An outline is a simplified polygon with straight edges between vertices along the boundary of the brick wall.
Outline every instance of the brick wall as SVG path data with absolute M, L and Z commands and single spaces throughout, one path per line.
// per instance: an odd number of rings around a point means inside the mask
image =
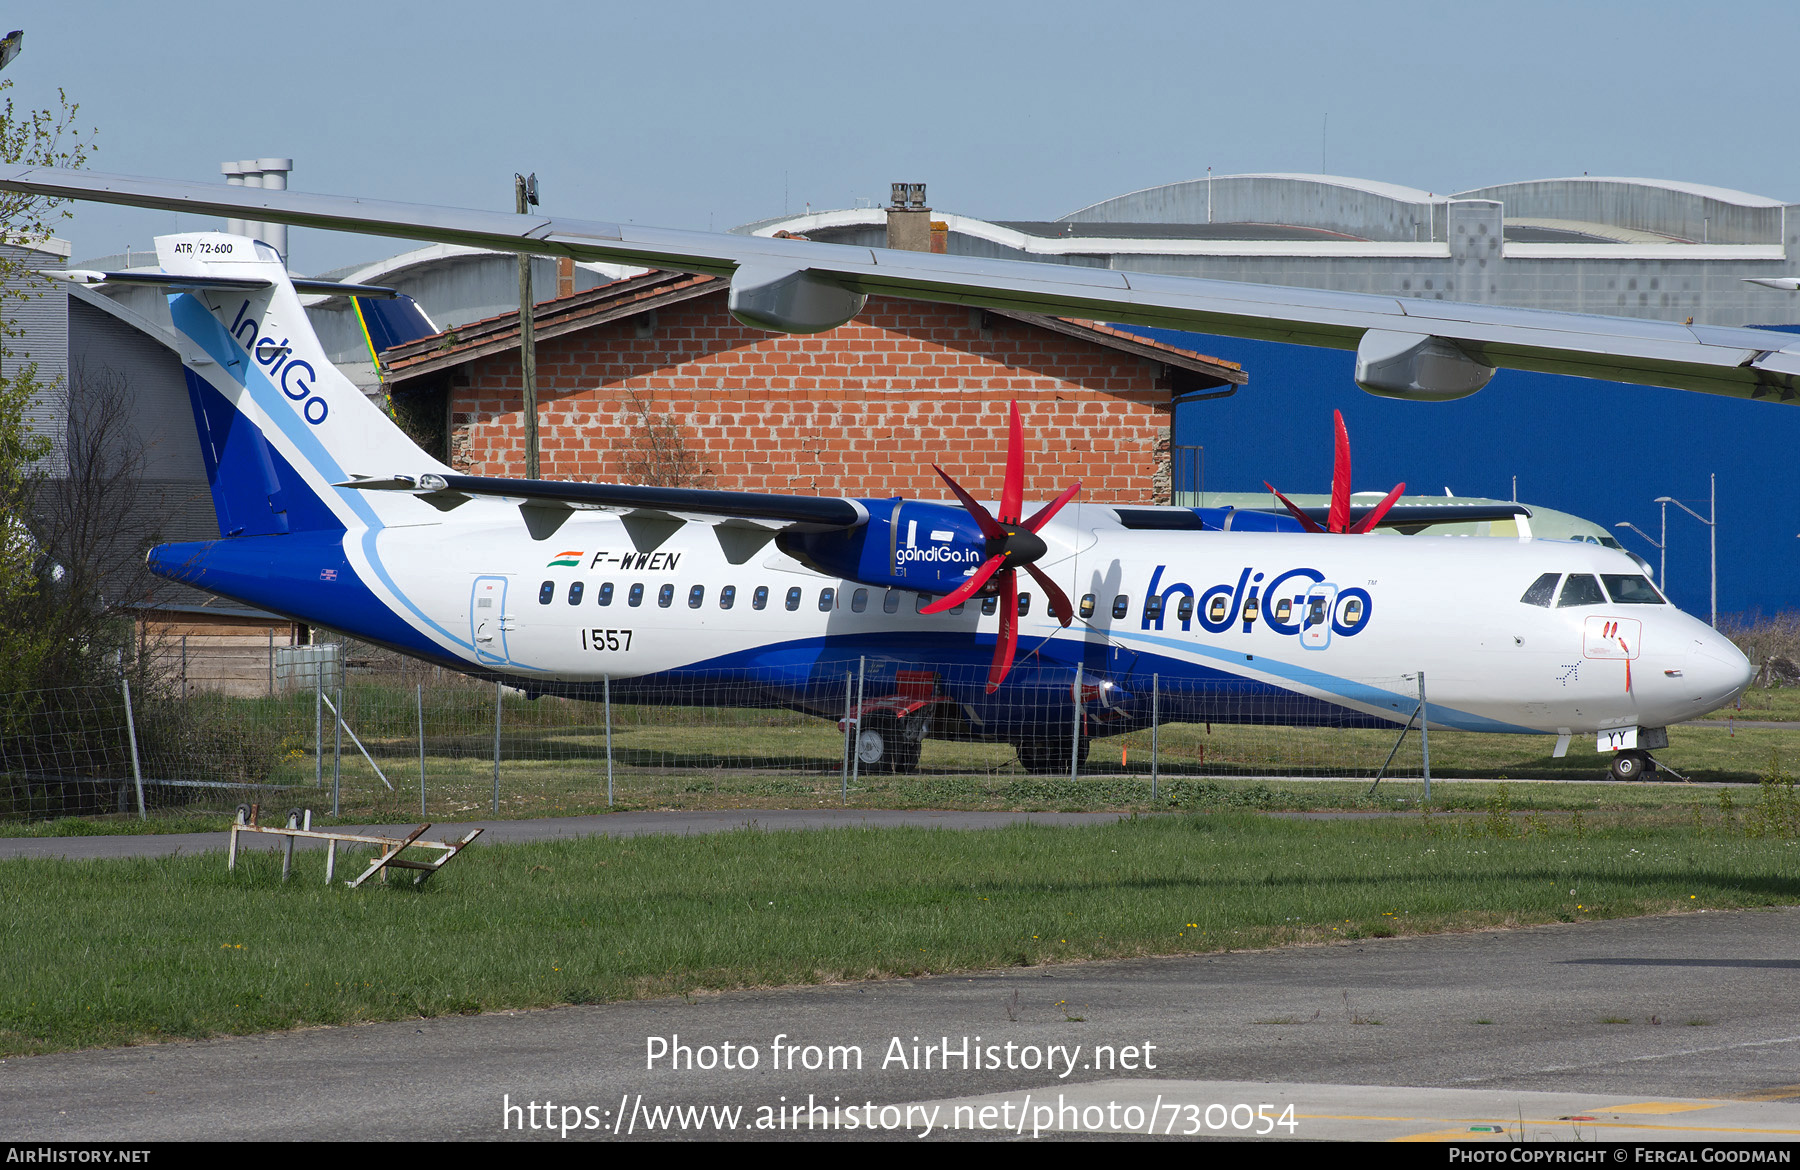
M 678 484 L 781 493 L 942 498 L 947 493 L 930 469 L 936 461 L 981 499 L 997 499 L 1003 474 L 1007 399 L 1017 398 L 1025 424 L 1029 498 L 1048 498 L 1072 478 L 1084 481 L 1083 498 L 1095 502 L 1145 502 L 1166 478 L 1170 391 L 1157 388 L 1162 365 L 1094 343 L 968 309 L 875 297 L 855 322 L 814 337 L 771 335 L 733 322 L 720 292 L 683 302 L 657 313 L 545 340 L 538 344 L 541 472 L 544 478 Z M 475 475 L 523 474 L 520 372 L 515 352 L 474 360 L 451 380 L 451 462 Z

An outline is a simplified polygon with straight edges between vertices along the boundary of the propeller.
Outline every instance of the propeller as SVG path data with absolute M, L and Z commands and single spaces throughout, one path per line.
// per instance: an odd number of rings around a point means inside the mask
M 1023 567 L 1044 591 L 1053 614 L 1066 629 L 1073 621 L 1073 608 L 1066 594 L 1034 562 L 1047 553 L 1046 543 L 1036 535 L 1080 490 L 1080 481 L 1071 484 L 1058 497 L 1028 518 L 1021 520 L 1024 479 L 1021 420 L 1016 401 L 1010 404 L 1009 441 L 999 517 L 994 516 L 936 464 L 934 468 L 977 523 L 985 539 L 985 559 L 972 576 L 954 591 L 920 611 L 928 615 L 952 609 L 979 593 L 999 596 L 999 634 L 986 688 L 989 694 L 995 692 L 1011 668 L 1016 648 L 1018 628 L 1018 570 Z
M 1334 410 L 1335 444 L 1332 490 L 1326 526 L 1322 528 L 1314 519 L 1265 480 L 1265 486 L 1311 533 L 1362 534 L 1370 531 L 1404 493 L 1405 483 L 1397 484 L 1385 497 L 1354 524 L 1350 525 L 1350 484 L 1351 466 L 1349 441 L 1341 412 Z

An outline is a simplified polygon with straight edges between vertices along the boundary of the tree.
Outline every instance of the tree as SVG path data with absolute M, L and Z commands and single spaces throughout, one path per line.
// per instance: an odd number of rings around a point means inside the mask
M 33 272 L 30 246 L 50 237 L 54 225 L 70 215 L 70 209 L 40 197 L 0 193 L 0 631 L 6 638 L 7 652 L 0 656 L 0 693 L 15 693 L 33 686 L 57 656 L 56 642 L 28 623 L 43 616 L 42 606 L 49 600 L 52 571 L 36 524 L 43 485 L 42 461 L 54 451 L 58 436 L 33 433 L 28 422 L 33 404 L 67 388 L 43 384 L 36 363 L 25 359 L 18 346 L 22 333 L 15 316 L 22 303 L 44 293 L 44 278 Z M 55 108 L 20 109 L 9 94 L 14 82 L 0 80 L 0 160 L 6 163 L 77 168 L 86 162 L 90 146 L 74 122 L 80 108 L 59 89 Z

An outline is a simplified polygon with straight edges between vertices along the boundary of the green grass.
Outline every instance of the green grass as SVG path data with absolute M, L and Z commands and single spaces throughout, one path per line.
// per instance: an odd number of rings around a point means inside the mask
M 929 741 L 915 776 L 860 775 L 846 797 L 839 763 L 843 740 L 832 721 L 778 710 L 616 706 L 612 742 L 614 809 L 792 808 L 854 807 L 1142 811 L 1190 808 L 1373 809 L 1404 807 L 1418 796 L 1416 779 L 1387 780 L 1372 798 L 1362 792 L 1394 743 L 1395 731 L 1168 724 L 1158 734 L 1161 781 L 1155 802 L 1149 794 L 1150 732 L 1096 740 L 1080 780 L 1025 774 L 1009 745 Z M 145 736 L 146 775 L 188 779 L 255 780 L 268 788 L 150 789 L 152 800 L 192 800 L 159 810 L 155 832 L 219 827 L 239 800 L 259 802 L 277 818 L 291 805 L 330 810 L 330 734 L 319 790 L 311 694 L 252 699 L 196 696 L 185 705 L 181 735 Z M 503 702 L 499 816 L 533 817 L 607 812 L 606 737 L 598 705 L 548 698 L 533 702 L 509 695 Z M 1439 732 L 1431 736 L 1432 771 L 1437 780 L 1539 780 L 1557 783 L 1532 798 L 1542 809 L 1687 807 L 1695 798 L 1677 788 L 1597 786 L 1607 762 L 1583 739 L 1562 760 L 1551 757 L 1554 738 Z M 390 792 L 347 738 L 342 759 L 343 822 L 418 820 L 420 759 L 412 691 L 383 683 L 357 683 L 345 694 L 349 719 L 395 788 Z M 427 695 L 425 736 L 426 818 L 438 820 L 491 816 L 494 782 L 492 689 L 442 685 Z M 1795 756 L 1798 733 L 1771 729 L 1675 727 L 1661 758 L 1696 781 L 1753 784 L 1773 752 Z M 14 801 L 0 818 L 0 835 L 74 833 L 61 791 L 26 796 L 10 781 Z M 1445 807 L 1480 807 L 1492 789 L 1453 785 L 1438 790 Z M 1398 754 L 1391 771 L 1404 779 L 1420 775 L 1419 741 L 1415 732 Z M 134 816 L 89 817 L 97 831 L 133 831 Z M 1747 695 L 1750 700 L 1800 703 L 1800 687 Z M 129 775 L 115 760 L 97 775 Z
M 851 830 L 577 841 L 473 848 L 425 887 L 325 888 L 320 855 L 300 855 L 295 882 L 280 884 L 278 856 L 255 854 L 229 875 L 220 856 L 93 862 L 0 861 L 0 917 L 8 944 L 0 961 L 0 1055 L 383 1019 L 1152 954 L 1177 954 L 1663 912 L 1786 904 L 1800 900 L 1800 846 L 1749 809 L 1679 821 L 1413 817 L 1370 821 L 1294 821 L 1242 813 L 1144 818 L 1081 830 L 1023 826 L 974 834 L 935 830 Z
M 1745 692 L 1735 706 L 1719 709 L 1704 717 L 1713 720 L 1731 719 L 1767 721 L 1800 721 L 1800 687 L 1753 687 Z

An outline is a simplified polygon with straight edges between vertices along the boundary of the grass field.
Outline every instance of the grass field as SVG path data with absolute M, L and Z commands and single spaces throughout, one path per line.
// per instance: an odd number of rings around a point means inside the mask
M 474 685 L 441 686 L 425 694 L 423 753 L 414 691 L 378 682 L 354 684 L 345 695 L 347 715 L 387 782 L 346 736 L 340 763 L 341 822 L 563 815 L 637 809 L 860 807 L 1158 811 L 1240 805 L 1261 808 L 1394 808 L 1413 796 L 1422 767 L 1418 734 L 1407 737 L 1376 795 L 1363 791 L 1394 745 L 1395 731 L 1196 724 L 1166 724 L 1156 736 L 1159 784 L 1150 792 L 1151 732 L 1097 739 L 1078 780 L 1025 774 L 1009 745 L 928 741 L 916 775 L 859 774 L 848 784 L 841 770 L 842 738 L 832 721 L 783 711 L 618 705 L 614 710 L 610 804 L 606 733 L 597 704 L 508 696 L 503 700 L 497 811 L 494 806 L 494 691 Z M 333 769 L 329 720 L 323 761 L 316 752 L 314 697 L 309 693 L 248 700 L 201 694 L 184 703 L 181 735 L 143 737 L 147 777 L 257 784 L 252 788 L 150 788 L 153 832 L 219 828 L 239 801 L 257 801 L 278 818 L 290 806 L 330 812 Z M 1644 807 L 1643 799 L 1587 782 L 1604 777 L 1605 761 L 1584 737 L 1561 759 L 1552 758 L 1554 738 L 1438 731 L 1430 737 L 1433 778 L 1559 781 L 1547 807 Z M 1659 758 L 1696 781 L 1753 784 L 1772 760 L 1800 756 L 1800 732 L 1749 726 L 1677 726 Z M 136 817 L 58 818 L 67 793 L 51 788 L 21 798 L 14 786 L 0 835 L 130 830 Z M 1800 716 L 1800 687 L 1748 693 L 1742 717 Z M 1440 789 L 1439 804 L 1484 803 L 1488 790 L 1457 785 Z M 132 804 L 130 790 L 117 781 L 96 803 L 117 808 L 117 790 Z M 1563 784 L 1593 787 L 1591 796 L 1562 791 Z M 115 762 L 99 775 L 129 775 Z M 420 812 L 421 763 L 426 800 Z
M 426 887 L 325 888 L 320 855 L 300 855 L 295 882 L 282 886 L 276 855 L 254 855 L 228 875 L 219 856 L 79 863 L 0 861 L 0 917 L 8 943 L 0 967 L 0 1055 L 370 1020 L 1115 957 L 1183 953 L 1688 910 L 1751 907 L 1800 901 L 1800 826 L 1791 785 L 1773 784 L 1730 807 L 1641 814 L 1516 814 L 1517 785 L 1492 796 L 1485 815 L 1304 822 L 1237 812 L 1136 818 L 1092 829 L 1021 827 L 975 833 L 928 830 L 851 830 L 478 846 Z

